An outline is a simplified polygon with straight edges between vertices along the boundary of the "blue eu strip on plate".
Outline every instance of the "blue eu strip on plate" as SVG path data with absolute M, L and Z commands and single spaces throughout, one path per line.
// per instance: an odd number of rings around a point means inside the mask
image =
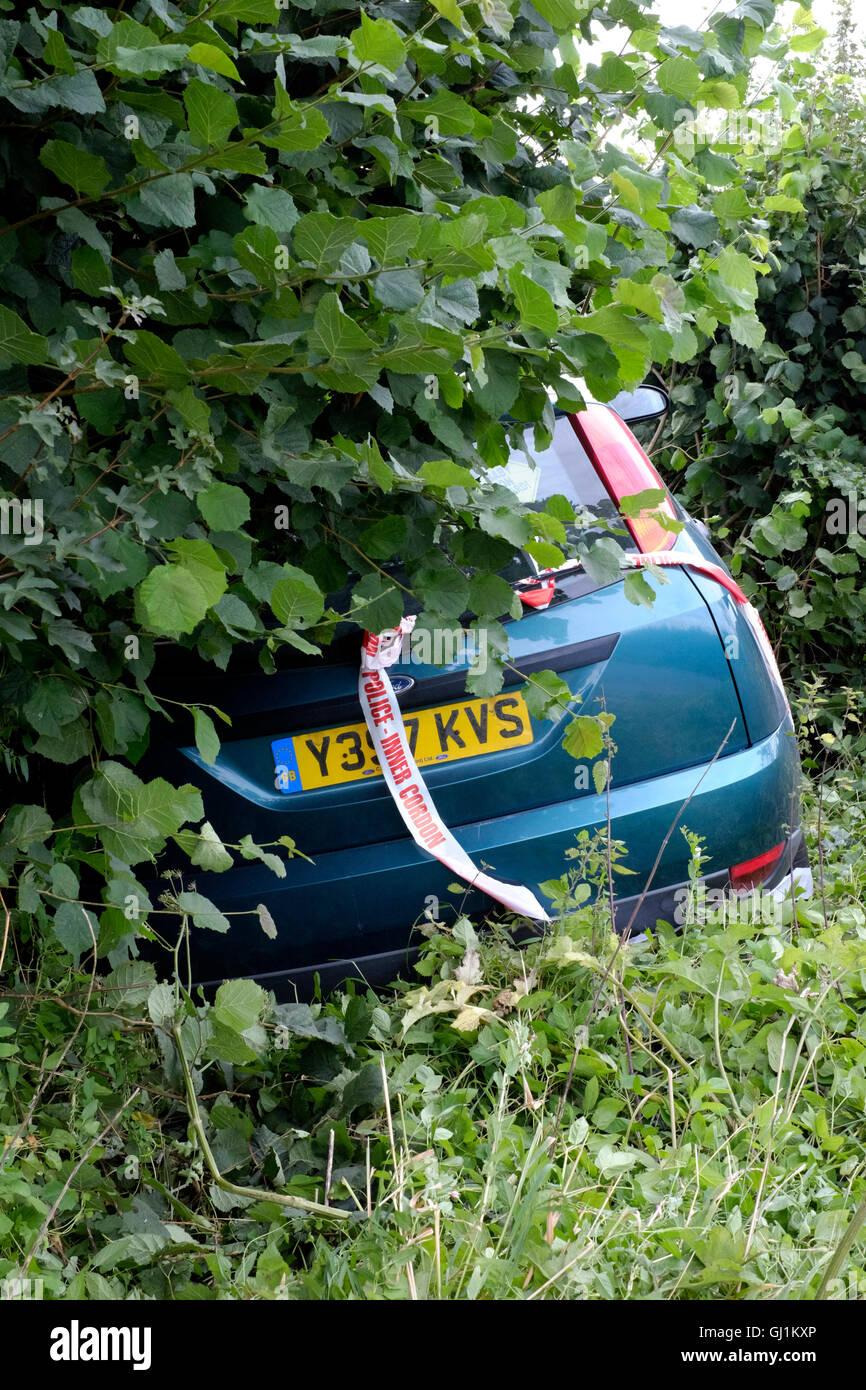
M 277 789 L 286 794 L 303 790 L 292 738 L 287 737 L 272 742 L 271 746 L 274 757 L 277 775 L 276 782 Z

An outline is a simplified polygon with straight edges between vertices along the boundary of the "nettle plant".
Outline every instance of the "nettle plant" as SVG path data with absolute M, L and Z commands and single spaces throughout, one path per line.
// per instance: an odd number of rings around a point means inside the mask
M 92 947 L 122 963 L 150 909 L 138 876 L 174 839 L 194 867 L 226 868 L 234 855 L 263 856 L 281 873 L 280 846 L 221 845 L 205 822 L 199 791 L 137 776 L 154 718 L 194 718 L 197 746 L 210 762 L 219 749 L 220 712 L 169 705 L 159 677 L 182 647 L 225 669 L 237 648 L 257 646 L 263 671 L 329 644 L 339 620 L 377 631 L 397 622 L 410 599 L 433 626 L 471 615 L 496 659 L 473 678 L 476 694 L 498 689 L 506 640 L 500 617 L 520 609 L 499 571 L 519 549 L 550 567 L 572 552 L 565 499 L 530 513 L 485 473 L 506 461 L 511 417 L 543 443 L 554 424 L 548 389 L 576 405 L 575 375 L 599 398 L 642 381 L 653 363 L 687 362 L 724 324 L 734 341 L 753 345 L 763 333 L 754 306 L 765 241 L 749 229 L 750 189 L 739 172 L 715 199 L 712 235 L 700 204 L 713 172 L 677 154 L 673 135 L 688 111 L 742 107 L 752 58 L 783 51 L 771 0 L 747 0 L 703 31 L 668 27 L 629 0 L 466 0 L 357 5 L 350 0 L 214 0 L 207 4 L 138 1 L 121 14 L 114 3 L 47 8 L 1 19 L 0 430 L 0 693 L 6 815 L 0 830 L 0 894 L 23 934 L 51 932 L 75 958 Z M 602 582 L 618 574 L 619 548 L 606 538 L 579 553 Z M 535 715 L 562 708 L 564 683 L 542 672 L 528 694 Z M 179 895 L 175 909 L 203 927 L 223 923 L 197 894 Z M 614 31 L 600 61 L 585 61 L 580 45 Z M 652 587 L 634 573 L 624 580 L 633 601 L 649 601 Z

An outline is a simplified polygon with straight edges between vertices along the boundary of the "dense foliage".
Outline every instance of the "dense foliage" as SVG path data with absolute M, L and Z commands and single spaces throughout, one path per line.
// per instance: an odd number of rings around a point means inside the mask
M 135 874 L 175 836 L 194 865 L 224 869 L 231 853 L 204 830 L 200 795 L 136 776 L 154 713 L 178 714 L 162 702 L 154 643 L 181 642 L 222 667 L 237 647 L 258 641 L 263 668 L 273 670 L 286 646 L 306 652 L 331 639 L 339 616 L 378 630 L 399 618 L 408 592 L 434 626 L 474 611 L 495 654 L 505 646 L 499 617 L 517 601 L 495 573 L 518 545 L 547 565 L 562 557 L 572 510 L 563 498 L 529 514 L 483 472 L 505 459 L 504 411 L 547 430 L 553 422 L 546 384 L 574 399 L 562 375 L 579 373 L 598 396 L 643 379 L 652 362 L 685 361 L 724 323 L 737 343 L 757 345 L 764 334 L 753 307 L 768 237 L 750 229 L 748 214 L 782 217 L 799 202 L 783 193 L 752 209 L 742 173 L 732 166 L 707 213 L 698 203 L 718 171 L 677 154 L 673 136 L 692 107 L 739 108 L 753 54 L 782 51 L 770 0 L 749 0 L 706 30 L 668 29 L 625 0 L 595 12 L 573 0 L 378 5 L 374 14 L 322 0 L 277 9 L 267 0 L 218 0 L 199 16 L 177 5 L 72 8 L 0 23 L 6 63 L 0 92 L 7 217 L 0 229 L 0 286 L 17 307 L 0 309 L 0 486 L 7 495 L 0 541 L 0 715 L 10 809 L 0 834 L 0 870 L 6 902 L 79 956 L 92 941 L 117 964 L 152 906 Z M 627 50 L 584 67 L 570 34 L 619 23 L 632 30 Z M 622 562 L 615 542 L 602 537 L 584 555 L 588 568 L 608 579 Z M 195 740 L 209 762 L 218 750 L 219 711 L 195 711 Z M 551 673 L 533 680 L 530 705 L 540 715 L 564 687 Z M 631 156 L 613 142 L 624 115 L 655 154 Z M 635 602 L 651 600 L 652 587 L 636 572 L 624 581 Z M 407 570 L 404 587 L 383 567 L 397 550 Z M 502 676 L 495 660 L 475 688 L 494 688 Z M 81 864 L 105 886 L 82 893 Z M 238 829 L 242 855 L 264 854 Z M 690 248 L 687 264 L 671 265 L 676 246 Z M 347 587 L 340 614 L 326 601 Z M 31 503 L 16 530 L 14 504 Z
M 0 1091 L 0 1120 L 10 1136 L 0 1163 L 0 1280 L 24 1265 L 50 1298 L 270 1299 L 807 1299 L 862 1300 L 866 1287 L 863 1234 L 845 1259 L 842 1244 L 864 1190 L 862 1129 L 866 1090 L 863 1020 L 866 866 L 861 842 L 826 854 L 824 904 L 768 911 L 748 903 L 616 955 L 603 914 L 569 901 L 557 932 L 518 951 L 503 933 L 478 939 L 469 921 L 430 927 L 421 980 L 388 994 L 341 992 L 323 1005 L 275 1005 L 249 980 L 223 985 L 212 1010 L 117 974 L 94 988 L 87 971 L 59 977 L 53 961 L 0 1022 L 7 1089 Z M 863 824 L 866 782 L 861 772 L 824 812 L 825 825 L 839 826 L 840 804 Z M 587 845 L 572 878 L 606 874 L 605 853 Z M 286 1210 L 285 1202 L 331 1203 L 331 1214 Z M 185 1087 L 182 1056 L 197 1077 L 198 1100 Z M 817 807 L 808 817 L 813 854 Z M 188 1125 L 188 1105 L 207 1146 Z
M 769 246 L 755 310 L 765 332 L 761 341 L 745 345 L 721 328 L 714 347 L 666 373 L 675 406 L 665 437 L 671 480 L 689 506 L 717 519 L 715 533 L 723 550 L 733 549 L 733 567 L 763 612 L 791 681 L 798 684 L 817 670 L 831 686 L 841 677 L 861 685 L 866 637 L 866 498 L 863 394 L 866 383 L 866 250 L 863 77 L 862 58 L 838 49 L 823 55 L 819 67 L 794 59 L 779 86 L 781 120 L 795 122 L 782 148 L 714 139 L 713 158 L 744 173 L 754 202 L 779 187 L 802 203 L 767 229 Z

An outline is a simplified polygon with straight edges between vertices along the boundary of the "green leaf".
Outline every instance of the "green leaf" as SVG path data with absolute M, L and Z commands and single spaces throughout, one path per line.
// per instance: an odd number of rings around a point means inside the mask
M 469 608 L 480 618 L 486 617 L 497 618 L 520 610 L 520 601 L 509 584 L 501 576 L 481 573 L 474 576 L 470 582 L 469 599 Z
M 154 270 L 160 290 L 169 290 L 182 289 L 186 287 L 186 277 L 177 265 L 173 251 L 169 248 L 165 248 L 154 257 Z
M 378 574 L 370 574 L 361 579 L 354 587 L 352 594 L 352 604 L 351 617 L 363 628 L 377 633 L 396 626 L 403 616 L 403 601 L 400 593 L 395 586 Z
M 595 758 L 603 751 L 603 730 L 598 720 L 590 716 L 577 716 L 568 724 L 563 740 L 563 747 L 565 751 L 578 760 Z
M 732 83 L 719 80 L 711 80 L 702 83 L 697 94 L 698 101 L 703 103 L 707 107 L 728 110 L 736 110 L 742 106 L 742 97 L 736 86 Z
M 795 213 L 805 213 L 805 206 L 799 199 L 782 194 L 774 194 L 764 198 L 763 206 L 768 211 L 773 211 Z
M 463 30 L 464 26 L 461 16 L 461 12 L 456 0 L 430 0 L 436 10 L 458 30 Z
M 385 68 L 391 72 L 396 72 L 403 64 L 406 54 L 405 45 L 396 27 L 387 19 L 370 19 L 366 13 L 361 11 L 361 26 L 351 32 L 350 39 L 358 62 L 362 64 L 375 64 Z
M 550 542 L 531 539 L 526 542 L 524 548 L 527 554 L 531 556 L 541 568 L 556 570 L 564 563 L 564 554 L 559 548 Z
M 359 224 L 352 218 L 339 218 L 329 213 L 308 213 L 300 219 L 293 232 L 293 250 L 298 260 L 312 263 L 318 270 L 334 267 L 348 248 L 357 238 L 360 233 Z
M 158 1027 L 173 1023 L 176 1004 L 174 990 L 170 984 L 162 983 L 153 986 L 148 995 L 147 1002 L 148 1015 L 153 1023 Z
M 276 288 L 279 280 L 277 271 L 278 255 L 282 248 L 272 227 L 257 224 L 234 236 L 233 245 L 240 264 L 254 276 L 257 283 Z
M 111 176 L 103 158 L 64 140 L 53 139 L 46 142 L 39 154 L 40 163 L 56 175 L 60 181 L 72 187 L 78 196 L 98 197 L 109 184 Z
M 230 928 L 229 920 L 221 913 L 209 899 L 194 891 L 185 891 L 178 895 L 178 905 L 182 912 L 190 914 L 196 927 L 226 934 Z
M 268 909 L 265 905 L 260 903 L 256 909 L 262 929 L 267 937 L 273 940 L 277 939 L 278 934 L 276 925 L 272 916 Z
M 681 55 L 664 60 L 655 73 L 655 77 L 661 90 L 689 101 L 697 92 L 701 82 L 701 73 L 697 64 L 691 58 Z
M 655 600 L 655 593 L 642 571 L 634 571 L 626 574 L 623 587 L 626 598 L 635 605 L 640 605 L 650 608 Z
M 197 707 L 194 712 L 195 741 L 198 752 L 205 762 L 211 765 L 215 764 L 220 748 L 220 741 L 214 723 L 208 714 Z
M 754 215 L 754 210 L 751 206 L 742 187 L 736 187 L 723 190 L 713 199 L 712 208 L 717 217 L 730 221 L 739 221 Z
M 97 58 L 116 74 L 143 77 L 155 77 L 165 72 L 178 70 L 187 60 L 189 50 L 185 44 L 160 44 L 152 30 L 132 19 L 124 17 L 116 21 L 107 35 L 98 41 Z
M 41 365 L 47 361 L 47 341 L 45 337 L 32 331 L 20 316 L 4 306 L 0 305 L 0 366 L 4 367 L 12 363 L 19 363 L 27 365 Z
M 136 864 L 160 851 L 169 835 L 175 835 L 186 821 L 203 819 L 203 809 L 198 789 L 187 785 L 176 789 L 160 778 L 144 784 L 127 766 L 108 759 L 100 764 L 96 775 L 82 786 L 79 793 L 85 822 L 98 827 L 98 834 L 107 852 L 129 864 Z
M 530 714 L 533 718 L 557 720 L 563 717 L 574 697 L 565 681 L 552 671 L 544 670 L 533 675 L 522 689 Z
M 719 273 L 725 283 L 737 289 L 746 291 L 753 301 L 757 296 L 757 283 L 755 266 L 747 255 L 725 246 L 718 259 Z
M 281 243 L 288 243 L 291 231 L 299 219 L 299 214 L 293 199 L 284 189 L 256 184 L 247 192 L 244 207 L 246 215 L 252 223 L 271 228 Z
M 204 67 L 225 77 L 240 81 L 240 75 L 235 64 L 229 56 L 216 46 L 202 42 L 197 42 L 190 48 L 187 56 L 189 61 Z
M 281 112 L 279 129 L 260 136 L 261 144 L 289 153 L 314 150 L 330 137 L 330 128 L 325 118 L 319 110 L 312 106 L 304 108 L 296 108 L 289 106 L 287 110 Z
M 186 363 L 177 351 L 148 330 L 138 328 L 133 342 L 127 342 L 124 347 L 127 358 L 140 372 L 149 378 L 161 379 L 170 385 L 182 385 L 189 379 L 190 371 Z
M 177 556 L 176 562 L 155 567 L 139 587 L 138 596 L 143 617 L 150 631 L 158 635 L 174 636 L 192 632 L 226 590 L 227 584 L 225 569 L 212 547 L 207 542 L 180 540 L 171 547 Z
M 250 520 L 250 500 L 244 489 L 215 479 L 206 490 L 197 494 L 196 499 L 202 516 L 212 531 L 237 531 Z
M 587 75 L 599 91 L 606 93 L 629 92 L 634 88 L 637 78 L 636 70 L 616 54 L 608 52 L 604 56 L 600 67 L 590 66 L 587 71 Z
M 181 847 L 189 854 L 191 863 L 208 871 L 222 872 L 232 867 L 234 862 L 211 823 L 205 820 L 198 832 L 188 831 L 180 831 L 176 838 Z
M 452 486 L 458 486 L 470 489 L 477 487 L 478 481 L 475 475 L 468 469 L 455 463 L 449 459 L 430 460 L 421 466 L 419 475 L 424 481 L 434 487 L 447 489 Z
M 309 626 L 319 621 L 324 611 L 324 599 L 314 579 L 303 571 L 293 566 L 285 565 L 282 569 L 282 577 L 274 584 L 270 597 L 270 605 L 277 619 L 286 626 Z
M 558 314 L 548 291 L 533 281 L 518 267 L 514 267 L 509 273 L 508 280 L 515 299 L 521 320 L 549 335 L 554 335 L 558 326 Z
M 53 823 L 44 808 L 36 805 L 15 806 L 0 826 L 0 844 L 12 846 L 22 854 L 28 854 L 34 844 L 41 844 L 52 831 Z
M 185 228 L 194 226 L 195 220 L 194 186 L 192 176 L 187 172 L 154 179 L 142 188 L 139 196 L 142 212 L 138 214 L 148 225 Z M 129 199 L 126 205 L 134 210 L 136 206 L 135 199 Z
M 107 999 L 112 1005 L 123 1005 L 123 1011 L 145 1005 L 155 986 L 155 968 L 150 961 L 135 960 L 123 962 L 114 968 L 105 979 Z
M 441 87 L 434 96 L 404 103 L 400 111 L 413 120 L 426 126 L 437 136 L 442 138 L 467 135 L 476 129 L 476 113 L 470 104 L 458 95 Z
M 787 321 L 789 326 L 794 333 L 801 337 L 809 337 L 814 330 L 816 321 L 813 315 L 807 310 L 801 310 L 789 316 Z
M 361 532 L 358 542 L 364 554 L 374 559 L 387 560 L 396 554 L 405 541 L 408 533 L 408 523 L 403 515 L 395 514 L 383 518 Z
M 250 835 L 244 835 L 239 844 L 239 850 L 243 858 L 249 860 L 256 860 L 265 864 L 278 878 L 285 878 L 286 870 L 284 861 L 278 856 L 265 850 L 254 842 Z
M 232 96 L 209 83 L 193 77 L 184 90 L 183 99 L 187 113 L 190 131 L 198 144 L 204 147 L 222 144 L 237 124 L 237 110 Z
M 533 0 L 533 7 L 542 17 L 548 21 L 556 32 L 562 34 L 571 34 L 579 22 L 593 7 L 591 0 Z
M 467 608 L 469 589 L 468 582 L 464 574 L 453 565 L 436 563 L 432 556 L 427 564 L 412 574 L 413 586 L 423 603 L 425 613 L 432 613 L 447 619 L 458 619 Z
M 719 225 L 715 216 L 707 210 L 692 204 L 678 209 L 671 214 L 670 229 L 673 234 L 686 244 L 699 248 L 709 247 L 719 235 Z
M 373 341 L 359 325 L 343 311 L 338 294 L 329 291 L 320 300 L 316 309 L 313 331 L 309 335 L 309 344 L 312 350 L 320 353 L 330 359 L 344 359 L 354 354 L 370 352 L 374 346 Z
M 747 347 L 754 349 L 759 348 L 765 339 L 766 333 L 765 328 L 755 313 L 744 313 L 733 311 L 730 317 L 730 331 L 733 339 Z M 812 315 L 806 315 L 810 320 Z
M 795 52 L 811 52 L 818 48 L 828 36 L 827 31 L 819 27 L 814 27 L 808 33 L 793 35 L 789 40 L 789 47 Z
M 62 945 L 77 962 L 83 953 L 93 949 L 95 925 L 91 917 L 89 925 L 86 909 L 78 902 L 62 902 L 58 908 L 52 920 L 52 927 L 55 935 Z
M 259 1022 L 268 1003 L 268 996 L 264 989 L 249 978 L 223 983 L 217 990 L 212 1010 L 217 1020 L 233 1032 L 242 1033 Z
M 211 413 L 208 403 L 196 395 L 192 387 L 188 385 L 178 390 L 177 388 L 168 392 L 168 398 L 177 411 L 184 423 L 193 434 L 206 436 L 210 433 Z
M 580 548 L 584 567 L 592 579 L 602 588 L 622 576 L 622 553 L 618 544 L 612 537 L 603 537 L 593 542 L 588 548 Z
M 357 234 L 365 240 L 371 253 L 382 266 L 404 263 L 407 255 L 417 243 L 421 230 L 417 216 L 411 215 L 384 218 L 378 217 L 365 219 L 357 228 Z
M 218 1019 L 213 1020 L 212 1031 L 205 1048 L 206 1055 L 224 1063 L 237 1067 L 258 1061 L 256 1053 L 240 1034 L 228 1028 Z

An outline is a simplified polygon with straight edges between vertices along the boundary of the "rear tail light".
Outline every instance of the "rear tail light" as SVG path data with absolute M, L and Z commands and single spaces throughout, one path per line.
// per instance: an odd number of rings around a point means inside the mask
M 730 870 L 731 887 L 736 892 L 747 892 L 759 886 L 772 872 L 778 863 L 787 843 L 783 840 L 780 844 L 760 855 L 734 866 Z
M 600 478 L 614 503 L 619 508 L 623 498 L 651 489 L 665 489 L 665 485 L 654 466 L 623 420 L 610 409 L 599 405 L 590 405 L 578 414 L 570 414 L 569 419 Z M 636 518 L 623 518 L 640 552 L 666 551 L 672 547 L 676 538 L 675 532 L 665 528 L 653 514 L 658 511 L 676 521 L 676 516 L 670 499 L 666 496 L 657 507 L 646 509 Z

